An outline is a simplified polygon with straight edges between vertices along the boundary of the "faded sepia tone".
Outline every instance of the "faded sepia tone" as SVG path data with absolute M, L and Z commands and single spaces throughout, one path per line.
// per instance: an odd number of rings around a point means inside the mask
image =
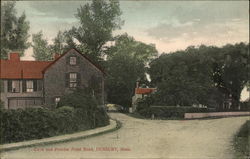
M 237 159 L 250 158 L 250 86 L 249 21 L 249 1 L 206 1 L 100 0 L 72 1 L 61 0 L 56 1 L 1 1 L 1 39 L 0 74 L 0 118 L 1 122 L 0 141 L 0 158 L 7 159 L 136 159 Z

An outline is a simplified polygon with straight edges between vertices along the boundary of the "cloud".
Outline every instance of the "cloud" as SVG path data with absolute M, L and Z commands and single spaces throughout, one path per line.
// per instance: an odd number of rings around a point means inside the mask
M 85 4 L 89 2 L 87 1 L 29 1 L 27 2 L 29 6 L 29 7 L 34 9 L 38 12 L 36 12 L 36 16 L 44 16 L 48 17 L 50 16 L 59 18 L 63 19 L 64 18 L 75 18 L 75 13 L 76 15 L 77 10 L 80 6 Z
M 238 29 L 240 28 L 249 29 L 248 25 L 249 23 L 249 14 L 248 1 L 215 1 L 211 2 L 205 1 L 187 1 L 185 2 L 175 2 L 169 3 L 172 8 L 169 8 L 168 13 L 162 21 L 154 26 L 145 30 L 148 35 L 157 39 L 163 40 L 166 42 L 172 42 L 174 39 L 181 38 L 188 40 L 193 38 L 204 37 L 208 38 L 214 36 L 222 37 L 234 33 L 236 34 L 240 32 Z
M 220 22 L 231 20 L 232 18 L 237 19 L 248 19 L 249 17 L 249 2 L 247 1 L 195 1 L 188 1 L 181 3 L 177 3 L 173 5 L 173 9 L 170 16 L 175 19 L 177 19 L 182 23 L 195 19 L 199 19 L 203 21 L 203 23 Z
M 238 29 L 240 26 L 245 24 L 244 22 L 235 24 L 235 22 L 228 22 L 227 25 L 224 23 L 213 23 L 209 25 L 206 25 L 199 22 L 191 21 L 177 26 L 170 24 L 166 24 L 162 23 L 157 25 L 156 27 L 151 28 L 145 31 L 149 34 L 148 35 L 157 39 L 162 39 L 166 41 L 170 41 L 174 39 L 182 37 L 188 40 L 193 38 L 202 37 L 206 37 L 208 38 L 214 36 L 221 36 L 226 35 L 233 32 L 238 34 L 239 30 Z

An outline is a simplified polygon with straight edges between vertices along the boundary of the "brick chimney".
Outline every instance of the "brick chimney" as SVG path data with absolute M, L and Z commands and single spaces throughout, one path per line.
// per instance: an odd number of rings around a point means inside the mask
M 9 56 L 9 60 L 14 61 L 20 61 L 20 58 L 19 53 L 10 53 Z
M 54 53 L 54 60 L 58 59 L 60 56 L 60 54 L 58 53 Z

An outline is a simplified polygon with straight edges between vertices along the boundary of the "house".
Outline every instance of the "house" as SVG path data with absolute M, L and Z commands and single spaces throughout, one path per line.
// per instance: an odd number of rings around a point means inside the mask
M 135 112 L 136 110 L 137 103 L 138 99 L 142 99 L 148 95 L 152 93 L 156 92 L 156 88 L 143 88 L 139 87 L 139 82 L 136 83 L 135 94 L 132 98 L 132 112 Z
M 0 61 L 1 101 L 4 102 L 5 109 L 13 109 L 30 107 L 34 107 L 45 106 L 49 107 L 58 103 L 63 95 L 73 92 L 77 88 L 83 88 L 89 87 L 93 88 L 93 95 L 95 95 L 100 105 L 104 105 L 104 81 L 105 73 L 100 67 L 95 64 L 88 58 L 75 49 L 72 49 L 67 52 L 61 55 L 62 56 L 56 55 L 53 61 L 21 61 L 18 53 L 9 53 L 9 59 Z

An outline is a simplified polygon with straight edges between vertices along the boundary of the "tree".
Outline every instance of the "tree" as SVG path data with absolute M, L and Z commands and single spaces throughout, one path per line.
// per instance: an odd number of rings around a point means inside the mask
M 103 63 L 103 58 L 106 52 L 104 52 L 107 46 L 105 46 L 107 42 L 113 40 L 112 32 L 115 30 L 120 28 L 123 22 L 120 18 L 121 12 L 119 6 L 119 1 L 115 0 L 92 0 L 91 4 L 88 3 L 83 6 L 81 6 L 77 10 L 76 18 L 79 20 L 79 27 L 74 26 L 70 30 L 63 32 L 59 31 L 57 35 L 53 40 L 53 44 L 49 45 L 54 52 L 61 54 L 71 48 L 76 48 L 81 52 L 88 55 L 91 59 L 95 62 Z
M 112 32 L 117 29 L 119 29 L 123 22 L 122 22 L 120 18 L 121 12 L 119 6 L 119 1 L 115 0 L 108 0 L 110 1 L 102 0 L 93 0 L 91 4 L 86 4 L 77 9 L 77 12 L 76 17 L 79 19 L 80 25 L 79 27 L 74 27 L 69 31 L 73 33 L 73 37 L 80 43 L 80 48 L 84 48 L 92 59 L 95 61 L 100 61 L 102 58 L 103 54 L 102 50 L 104 46 L 108 41 L 112 40 Z
M 134 95 L 135 84 L 138 78 L 145 78 L 145 70 L 143 62 L 126 54 L 119 54 L 110 59 L 107 63 L 107 74 L 108 72 L 107 81 L 107 100 L 108 102 L 118 104 L 127 107 L 131 105 L 132 96 Z
M 50 45 L 51 50 L 55 53 L 62 54 L 66 51 L 67 51 L 72 48 L 76 48 L 82 52 L 86 52 L 85 51 L 82 47 L 84 45 L 77 45 L 74 41 L 74 37 L 72 35 L 72 31 L 70 30 L 68 31 L 61 32 L 63 31 L 58 31 L 57 35 L 53 40 L 53 44 Z
M 142 61 L 145 64 L 155 58 L 158 54 L 154 44 L 146 44 L 142 42 L 138 41 L 137 41 L 126 33 L 125 34 L 119 35 L 114 38 L 114 41 L 115 45 L 110 47 L 105 51 L 107 55 L 107 58 L 110 59 L 119 54 L 126 54 L 131 57 L 135 58 Z
M 244 43 L 237 43 L 239 44 L 231 45 L 229 44 L 222 47 L 221 52 L 222 57 L 221 58 L 221 63 L 219 63 L 218 67 L 220 72 L 219 77 L 221 81 L 220 85 L 217 86 L 220 88 L 224 88 L 224 90 L 227 90 L 226 94 L 228 97 L 226 98 L 232 97 L 232 105 L 234 109 L 238 108 L 241 92 L 244 87 L 249 81 L 249 70 L 250 66 L 249 55 L 248 48 L 249 50 L 249 43 L 248 45 Z
M 157 59 L 150 63 L 149 73 L 152 80 L 151 82 L 158 88 L 157 94 L 158 103 L 166 105 L 183 105 L 202 104 L 218 108 L 218 109 L 222 108 L 225 103 L 230 101 L 232 96 L 232 109 L 236 109 L 238 106 L 241 92 L 244 86 L 249 81 L 248 76 L 249 62 L 248 45 L 242 43 L 232 45 L 226 45 L 221 48 L 210 46 L 206 46 L 202 45 L 196 48 L 192 46 L 183 51 L 179 51 L 169 54 L 164 54 Z
M 153 84 L 158 88 L 156 93 L 158 98 L 157 104 L 168 105 L 175 105 L 186 106 L 194 104 L 201 104 L 208 105 L 208 98 L 206 97 L 207 93 L 213 90 L 213 82 L 209 75 L 211 71 L 209 64 L 205 59 L 200 56 L 196 49 L 192 50 L 188 49 L 184 51 L 178 51 L 171 54 L 163 54 L 157 59 L 150 63 L 149 73 Z
M 26 16 L 24 12 L 20 17 L 17 17 L 16 15 L 15 2 L 4 2 L 2 7 L 1 8 L 1 57 L 2 59 L 6 59 L 10 51 L 19 51 L 20 55 L 23 56 L 24 54 L 24 50 L 28 48 L 30 45 L 28 41 L 29 36 L 28 32 L 30 27 L 29 24 L 30 23 L 26 20 Z
M 51 45 L 51 48 L 53 52 L 60 54 L 62 54 L 65 46 L 65 37 L 63 33 L 64 32 L 59 31 L 57 35 L 53 40 L 53 45 Z
M 43 38 L 43 34 L 42 31 L 41 31 L 36 34 L 33 34 L 32 37 L 33 46 L 32 44 L 33 50 L 33 54 L 34 54 L 33 56 L 36 60 L 41 61 L 45 61 L 52 60 L 52 52 L 49 45 L 48 44 L 47 40 Z
M 123 106 L 127 106 L 127 107 L 131 105 L 132 96 L 134 95 L 134 90 L 138 79 L 146 81 L 146 65 L 151 59 L 157 55 L 157 51 L 154 45 L 148 45 L 138 41 L 136 41 L 131 37 L 126 34 L 115 37 L 115 45 L 111 46 L 107 51 L 107 55 L 108 55 L 106 63 L 107 77 L 107 86 L 108 102 L 118 104 Z

